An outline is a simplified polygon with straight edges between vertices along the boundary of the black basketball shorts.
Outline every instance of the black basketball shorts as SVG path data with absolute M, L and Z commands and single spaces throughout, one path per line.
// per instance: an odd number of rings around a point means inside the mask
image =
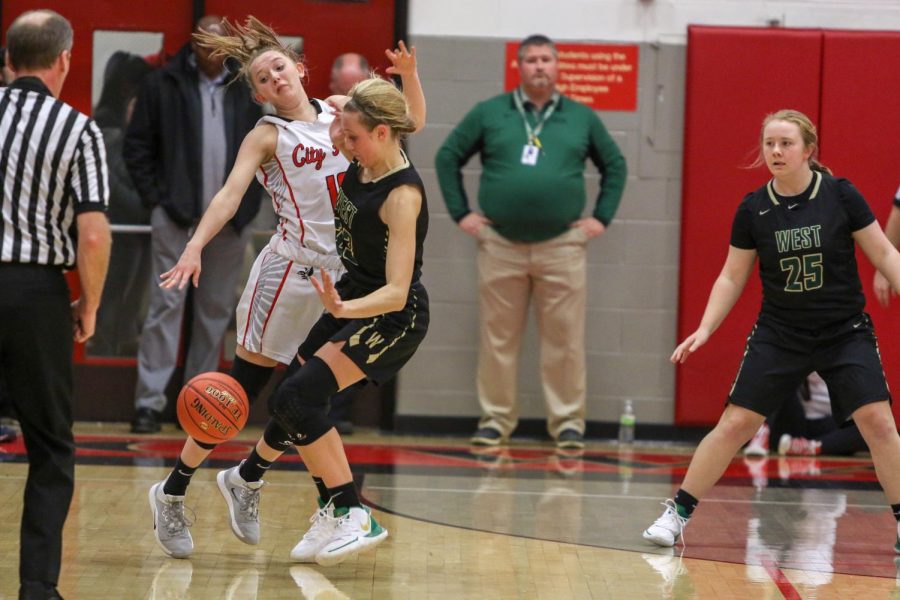
M 833 418 L 840 424 L 849 419 L 855 410 L 868 403 L 891 399 L 882 364 L 876 338 L 869 314 L 861 313 L 848 320 L 814 331 L 789 327 L 761 316 L 748 337 L 744 355 L 727 401 L 768 417 L 786 401 L 794 397 L 798 387 L 811 371 L 817 371 L 826 383 L 830 394 Z
M 307 361 L 327 342 L 346 342 L 341 351 L 356 364 L 369 380 L 379 384 L 389 380 L 403 367 L 413 355 L 424 338 L 429 324 L 428 296 L 423 286 L 413 286 L 404 309 L 383 315 L 361 319 L 340 319 L 326 312 L 321 316 L 298 349 L 298 355 Z

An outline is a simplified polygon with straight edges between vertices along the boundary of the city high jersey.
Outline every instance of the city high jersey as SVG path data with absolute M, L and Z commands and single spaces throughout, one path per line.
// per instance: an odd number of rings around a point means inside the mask
M 274 210 L 278 219 L 275 232 L 269 242 L 269 247 L 279 255 L 306 265 L 319 266 L 323 265 L 321 255 L 336 256 L 334 209 L 336 204 L 339 187 L 350 162 L 333 146 L 329 133 L 329 127 L 334 118 L 334 111 L 322 101 L 311 100 L 318 113 L 317 120 L 312 123 L 296 120 L 290 120 L 274 115 L 264 116 L 257 124 L 268 123 L 275 125 L 278 131 L 276 151 L 272 159 L 260 166 L 256 177 L 271 196 Z
M 856 260 L 853 233 L 871 224 L 876 219 L 862 196 L 849 180 L 814 171 L 811 183 L 802 194 L 790 197 L 779 196 L 775 191 L 772 181 L 746 196 L 740 205 L 734 218 L 730 244 L 736 248 L 757 250 L 759 260 L 759 271 L 763 289 L 762 315 L 784 325 L 810 330 L 817 329 L 851 318 L 863 311 L 865 303 Z

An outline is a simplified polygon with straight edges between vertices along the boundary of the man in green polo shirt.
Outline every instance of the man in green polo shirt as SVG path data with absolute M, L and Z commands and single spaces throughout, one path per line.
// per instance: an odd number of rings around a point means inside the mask
M 557 93 L 558 58 L 555 44 L 546 36 L 534 35 L 522 41 L 517 54 L 522 85 L 515 90 L 478 103 L 450 134 L 436 155 L 436 167 L 440 186 L 450 215 L 464 232 L 477 238 L 481 336 L 477 380 L 478 395 L 483 414 L 471 443 L 481 445 L 497 445 L 510 436 L 518 423 L 516 396 L 517 364 L 529 301 L 535 305 L 540 336 L 541 371 L 548 416 L 548 431 L 561 448 L 582 448 L 585 423 L 586 380 L 585 367 L 586 241 L 605 232 L 620 202 L 626 178 L 626 164 L 619 149 L 593 110 Z M 480 153 L 483 167 L 477 201 L 483 214 L 472 210 L 462 184 L 461 169 L 474 153 Z M 589 157 L 602 175 L 602 189 L 590 216 L 582 218 L 585 202 L 584 165 Z

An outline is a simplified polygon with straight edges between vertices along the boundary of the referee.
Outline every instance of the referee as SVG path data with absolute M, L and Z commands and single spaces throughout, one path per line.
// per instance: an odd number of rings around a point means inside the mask
M 0 367 L 6 379 L 12 404 L 20 422 L 29 460 L 20 537 L 20 600 L 61 598 L 56 589 L 60 570 L 63 528 L 74 489 L 74 445 L 71 408 L 73 389 L 72 359 L 73 341 L 84 342 L 94 333 L 96 314 L 107 270 L 111 241 L 106 214 L 108 199 L 106 155 L 100 130 L 91 119 L 57 99 L 70 68 L 73 29 L 67 20 L 51 10 L 33 10 L 18 16 L 7 31 L 7 60 L 17 77 L 9 87 L 0 89 L 0 174 L 3 178 L 0 237 Z M 70 304 L 69 291 L 62 271 L 77 267 L 81 297 Z

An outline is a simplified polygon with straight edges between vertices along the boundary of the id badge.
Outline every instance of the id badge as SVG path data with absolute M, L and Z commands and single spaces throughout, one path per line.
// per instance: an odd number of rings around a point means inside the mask
M 526 144 L 523 148 L 521 163 L 528 166 L 536 166 L 539 157 L 540 149 L 536 145 L 530 144 Z

